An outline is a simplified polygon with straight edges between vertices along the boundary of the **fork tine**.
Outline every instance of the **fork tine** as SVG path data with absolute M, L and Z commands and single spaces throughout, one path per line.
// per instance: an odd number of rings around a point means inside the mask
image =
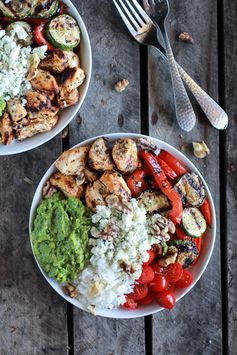
M 124 14 L 117 2 L 117 0 L 113 0 L 114 3 L 119 13 L 128 29 L 131 34 L 131 35 L 135 37 L 136 36 L 136 32 L 133 27 L 130 23 L 127 18 Z
M 142 26 L 146 25 L 145 24 L 144 20 L 139 16 L 137 12 L 128 0 L 125 0 L 128 6 L 133 14 L 136 18 L 137 22 Z
M 139 30 L 140 26 L 135 20 L 131 13 L 130 13 L 128 9 L 125 5 L 122 0 L 118 0 L 122 7 L 123 7 L 124 11 L 126 14 L 128 18 L 129 18 L 133 25 L 136 29 L 137 30 Z
M 147 23 L 150 23 L 152 20 L 150 18 L 141 6 L 137 1 L 138 0 L 132 0 L 132 1 L 134 5 L 137 9 L 140 14 Z

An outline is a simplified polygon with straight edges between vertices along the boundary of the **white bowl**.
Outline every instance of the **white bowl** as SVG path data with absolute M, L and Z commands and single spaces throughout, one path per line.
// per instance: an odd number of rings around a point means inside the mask
M 212 197 L 208 187 L 205 181 L 199 171 L 189 159 L 176 149 L 170 145 L 160 140 L 149 137 L 158 147 L 159 149 L 163 149 L 169 152 L 181 161 L 188 167 L 199 175 L 202 179 L 205 186 L 210 204 L 212 216 L 212 226 L 207 229 L 205 237 L 203 239 L 201 252 L 197 262 L 191 268 L 193 276 L 193 283 L 188 288 L 182 289 L 176 291 L 177 300 L 179 300 L 193 288 L 204 272 L 209 262 L 214 247 L 216 232 L 216 217 L 214 205 Z M 163 308 L 156 304 L 152 304 L 147 306 L 141 306 L 136 310 L 128 310 L 120 308 L 113 310 L 98 310 L 97 315 L 112 318 L 133 318 L 145 316 L 161 311 Z M 33 222 L 37 207 L 42 199 L 42 189 L 49 177 L 57 170 L 53 164 L 44 175 L 37 188 L 32 202 L 30 214 L 29 226 L 30 234 L 33 226 Z M 37 263 L 42 273 L 51 286 L 66 300 L 78 308 L 85 310 L 85 309 L 78 300 L 73 299 L 65 295 L 60 285 L 53 279 L 49 278 L 45 272 L 42 269 L 36 260 Z M 124 137 L 139 138 L 143 137 L 147 139 L 147 136 L 135 134 L 121 133 L 117 133 L 113 134 L 109 134 L 102 136 L 107 138 L 111 141 Z M 76 146 L 90 145 L 97 137 L 95 137 L 82 142 Z M 33 247 L 31 243 L 32 250 L 33 252 Z
M 82 86 L 79 88 L 80 96 L 79 102 L 73 106 L 60 111 L 60 117 L 58 122 L 56 126 L 49 132 L 39 134 L 20 142 L 16 140 L 11 144 L 6 146 L 0 144 L 0 155 L 9 155 L 21 153 L 35 148 L 45 143 L 53 138 L 63 130 L 70 122 L 74 117 L 80 108 L 85 98 L 89 85 L 91 76 L 92 64 L 92 57 L 90 41 L 86 28 L 83 21 L 76 8 L 70 0 L 64 0 L 64 3 L 69 7 L 68 11 L 77 21 L 79 25 L 81 32 L 80 56 L 81 66 L 86 74 L 86 79 Z

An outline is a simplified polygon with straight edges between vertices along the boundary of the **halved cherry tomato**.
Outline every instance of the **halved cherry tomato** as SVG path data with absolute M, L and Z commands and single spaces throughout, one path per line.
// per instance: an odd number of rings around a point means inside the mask
M 161 275 L 155 274 L 153 281 L 149 283 L 149 289 L 153 292 L 160 292 L 167 289 L 169 285 L 167 280 L 165 276 Z
M 126 301 L 122 306 L 123 308 L 132 309 L 136 309 L 138 307 L 138 303 L 134 300 L 130 298 L 126 297 Z
M 147 296 L 144 298 L 138 301 L 139 304 L 146 305 L 151 304 L 154 300 L 154 296 L 150 291 Z
M 192 238 L 192 241 L 195 243 L 198 250 L 198 253 L 200 253 L 202 242 L 202 237 L 198 237 L 200 238 Z
M 164 268 L 159 265 L 157 261 L 153 261 L 150 265 L 150 266 L 153 270 L 155 273 L 155 274 L 162 275 L 164 274 Z
M 212 222 L 211 211 L 209 202 L 206 198 L 203 204 L 200 208 L 202 213 L 203 214 L 206 221 L 208 225 L 211 225 Z
M 185 166 L 177 159 L 172 155 L 166 151 L 161 151 L 160 155 L 159 153 L 159 158 L 160 158 L 173 169 L 176 173 L 178 177 L 183 175 L 187 173 L 187 170 Z
M 129 188 L 131 192 L 133 197 L 137 197 L 143 192 L 149 188 L 149 185 L 147 181 L 147 176 L 144 170 L 137 170 L 127 179 L 127 183 Z
M 176 283 L 176 287 L 179 288 L 185 288 L 191 285 L 193 280 L 193 277 L 190 271 L 186 270 L 183 270 L 183 274 L 181 279 Z
M 148 261 L 147 261 L 143 263 L 143 267 L 148 266 L 154 259 L 156 255 L 154 251 L 151 249 L 146 252 L 149 254 L 149 258 Z
M 173 181 L 173 180 L 177 179 L 177 175 L 175 171 L 165 162 L 158 156 L 156 156 L 156 160 L 157 160 L 161 168 L 164 172 L 167 177 L 171 180 Z
M 165 270 L 165 276 L 168 281 L 172 283 L 179 281 L 182 277 L 183 273 L 183 268 L 181 264 L 177 262 L 168 265 Z
M 140 275 L 139 279 L 136 281 L 142 284 L 146 284 L 151 282 L 154 278 L 155 274 L 153 270 L 150 266 L 145 266 L 147 267 L 143 267 L 141 277 Z
M 181 227 L 176 227 L 176 232 L 175 232 L 179 240 L 191 240 L 191 238 L 185 234 L 185 233 Z
M 36 43 L 41 46 L 42 45 L 47 45 L 48 49 L 48 50 L 52 50 L 56 49 L 45 39 L 46 26 L 45 23 L 42 23 L 40 24 L 34 28 L 34 35 Z
M 140 300 L 146 297 L 148 293 L 148 286 L 145 284 L 136 284 L 133 290 L 133 293 L 126 295 L 127 297 L 136 301 Z
M 161 306 L 167 309 L 171 309 L 175 306 L 176 302 L 176 297 L 174 293 L 170 290 L 168 290 L 160 292 L 155 295 L 156 302 Z

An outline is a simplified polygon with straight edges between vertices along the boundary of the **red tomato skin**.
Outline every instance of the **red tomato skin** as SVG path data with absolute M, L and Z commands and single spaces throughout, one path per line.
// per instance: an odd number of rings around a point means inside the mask
M 155 273 L 156 274 L 160 275 L 164 275 L 164 271 L 165 269 L 159 265 L 157 261 L 153 261 L 150 265 L 153 270 Z
M 198 250 L 199 255 L 200 254 L 202 242 L 202 237 L 198 237 L 200 238 L 192 238 L 192 241 L 195 243 Z M 196 258 L 195 262 L 197 260 Z
M 176 228 L 176 232 L 175 232 L 179 240 L 191 240 L 191 238 L 185 234 L 185 233 L 182 228 L 177 226 Z
M 146 297 L 148 293 L 148 286 L 145 284 L 136 284 L 133 290 L 133 293 L 126 295 L 129 299 L 134 299 L 132 300 L 136 301 L 140 300 Z
M 203 204 L 200 208 L 202 213 L 203 214 L 206 221 L 209 226 L 213 223 L 212 222 L 211 211 L 209 202 L 206 198 Z
M 143 305 L 147 305 L 151 304 L 154 300 L 154 296 L 150 291 L 147 296 L 144 298 L 138 301 L 138 303 Z
M 183 275 L 181 279 L 175 284 L 176 286 L 176 288 L 186 288 L 190 286 L 192 284 L 193 280 L 193 276 L 190 271 L 186 270 L 184 270 L 183 273 Z
M 177 262 L 170 264 L 166 267 L 165 274 L 167 281 L 171 283 L 179 281 L 182 277 L 183 273 L 183 269 L 182 265 Z
M 152 282 L 150 282 L 149 287 L 150 290 L 155 293 L 163 291 L 167 289 L 169 285 L 165 276 L 156 274 Z
M 176 297 L 174 293 L 172 291 L 168 290 L 167 291 L 163 291 L 156 294 L 155 297 L 157 303 L 161 306 L 167 309 L 171 309 L 175 306 L 176 302 Z
M 126 301 L 122 306 L 122 308 L 131 309 L 136 309 L 138 307 L 138 303 L 134 300 L 127 297 L 126 296 Z
M 146 252 L 149 254 L 149 257 L 148 261 L 147 261 L 143 263 L 143 267 L 145 267 L 149 265 L 150 265 L 150 264 L 154 259 L 156 255 L 154 251 L 151 249 Z
M 55 48 L 45 39 L 46 25 L 46 24 L 42 22 L 42 23 L 35 27 L 34 30 L 34 34 L 35 40 L 38 45 L 47 45 L 49 51 L 50 50 L 54 50 Z
M 167 177 L 168 178 L 172 181 L 176 180 L 177 179 L 177 175 L 175 171 L 165 162 L 158 156 L 156 156 L 156 159 L 160 165 L 161 168 L 164 172 Z
M 127 179 L 127 183 L 129 188 L 131 192 L 133 197 L 137 197 L 143 192 L 148 189 L 149 189 L 149 185 L 146 180 L 147 178 L 147 176 L 144 170 L 137 170 Z
M 145 266 L 147 267 L 143 267 L 142 273 L 138 280 L 136 281 L 141 284 L 146 284 L 151 282 L 154 278 L 155 274 L 153 270 L 150 266 Z

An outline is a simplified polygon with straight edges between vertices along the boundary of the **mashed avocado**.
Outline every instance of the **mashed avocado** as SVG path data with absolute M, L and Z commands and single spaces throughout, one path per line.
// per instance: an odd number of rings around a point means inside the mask
M 88 261 L 90 254 L 90 249 L 88 245 L 89 232 L 91 227 L 90 211 L 83 205 L 81 201 L 72 197 L 65 200 L 60 193 L 56 193 L 50 198 L 44 201 L 39 205 L 34 223 L 34 227 L 31 238 L 35 255 L 39 263 L 43 269 L 50 277 L 54 278 L 59 282 L 66 282 L 74 280 L 83 269 Z
M 0 97 L 0 115 L 1 117 L 6 107 L 6 103 L 3 99 L 3 98 Z

